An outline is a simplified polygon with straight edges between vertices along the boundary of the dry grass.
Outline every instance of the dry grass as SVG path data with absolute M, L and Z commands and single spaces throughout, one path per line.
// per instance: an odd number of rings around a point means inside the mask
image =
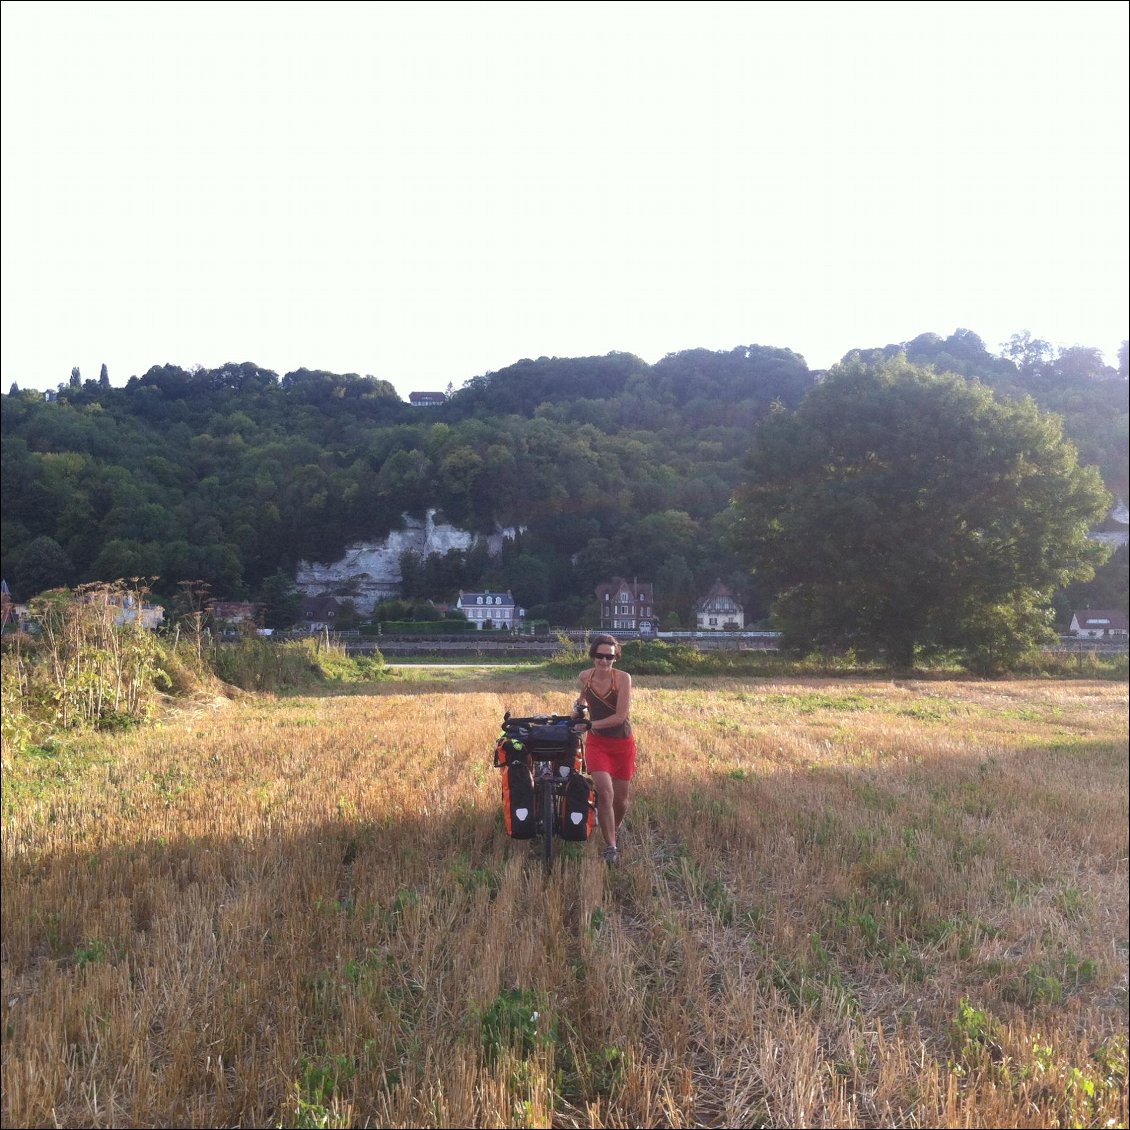
M 1127 1116 L 1127 699 L 1125 685 L 1087 681 L 639 680 L 635 708 L 642 763 L 620 869 L 604 869 L 595 842 L 567 853 L 547 879 L 531 847 L 506 840 L 490 752 L 501 714 L 567 708 L 572 690 L 529 673 L 460 673 L 335 697 L 243 700 L 42 760 L 6 765 L 3 854 L 3 1122 L 5 1126 L 1126 1126 Z

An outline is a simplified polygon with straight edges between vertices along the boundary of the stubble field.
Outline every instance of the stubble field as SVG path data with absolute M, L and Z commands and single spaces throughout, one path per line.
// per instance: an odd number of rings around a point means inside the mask
M 1099 681 L 638 678 L 633 707 L 641 761 L 618 870 L 599 863 L 599 840 L 567 850 L 547 877 L 534 848 L 505 838 L 491 752 L 502 714 L 567 710 L 573 688 L 538 674 L 438 671 L 327 697 L 254 698 L 177 713 L 158 726 L 4 765 L 2 894 L 3 1125 L 8 1126 L 432 1126 L 1101 1127 L 1127 1124 L 1127 686 Z

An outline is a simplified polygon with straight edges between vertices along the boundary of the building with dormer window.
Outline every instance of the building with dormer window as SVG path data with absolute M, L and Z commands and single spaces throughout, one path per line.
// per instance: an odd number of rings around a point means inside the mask
M 616 578 L 611 581 L 598 585 L 595 590 L 600 609 L 600 626 L 602 630 L 613 632 L 630 632 L 653 636 L 658 627 L 658 619 L 655 612 L 653 586 L 651 582 L 628 581 L 622 578 Z
M 518 628 L 526 610 L 517 606 L 511 593 L 508 589 L 505 593 L 491 591 L 481 592 L 460 592 L 455 606 L 480 630 L 489 625 L 492 629 L 513 630 Z
M 744 627 L 744 609 L 728 588 L 718 581 L 696 608 L 696 622 L 698 630 L 712 631 L 723 630 L 737 631 Z
M 1130 634 L 1126 615 L 1119 610 L 1089 610 L 1074 611 L 1069 630 L 1071 635 L 1083 638 L 1106 640 L 1126 640 Z

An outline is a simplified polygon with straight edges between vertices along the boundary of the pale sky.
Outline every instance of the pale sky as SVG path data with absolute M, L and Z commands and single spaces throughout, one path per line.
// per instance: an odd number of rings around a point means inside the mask
M 1128 3 L 1098 3 L 48 3 L 2 3 L 2 388 L 55 388 L 76 365 L 91 379 L 105 362 L 115 386 L 164 362 L 188 368 L 249 360 L 282 374 L 301 367 L 374 375 L 407 392 L 446 387 L 526 358 L 630 352 L 651 363 L 670 351 L 754 344 L 791 348 L 822 369 L 851 349 L 969 328 L 992 350 L 1023 329 L 1056 345 L 1097 346 L 1111 365 L 1128 330 Z

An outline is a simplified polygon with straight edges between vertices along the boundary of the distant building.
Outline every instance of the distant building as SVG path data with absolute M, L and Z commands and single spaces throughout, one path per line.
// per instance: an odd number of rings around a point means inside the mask
M 114 585 L 97 584 L 89 586 L 85 586 L 76 594 L 79 600 L 90 605 L 103 604 L 114 610 L 113 617 L 115 625 L 120 625 L 137 623 L 149 630 L 157 630 L 164 622 L 164 610 L 161 606 L 139 601 L 134 592 L 122 591 Z
M 1086 639 L 1125 640 L 1130 638 L 1130 629 L 1126 615 L 1119 610 L 1080 610 L 1073 613 L 1069 630 L 1071 635 Z
M 727 588 L 719 580 L 696 608 L 696 625 L 699 630 L 741 630 L 744 626 L 744 608 Z
M 637 632 L 642 635 L 653 635 L 658 627 L 658 620 L 655 612 L 652 582 L 628 581 L 620 577 L 596 586 L 595 592 L 600 606 L 600 628 L 607 631 Z
M 335 629 L 337 619 L 341 616 L 342 606 L 333 596 L 323 594 L 318 596 L 308 597 L 303 600 L 301 615 L 307 627 L 312 631 L 320 631 L 324 629 Z
M 504 593 L 491 591 L 479 592 L 460 592 L 455 606 L 475 625 L 477 630 L 482 630 L 488 622 L 494 629 L 510 630 L 517 628 L 525 614 L 525 609 L 518 608 L 509 590 Z
M 139 607 L 133 596 L 126 596 L 121 602 L 121 609 L 115 616 L 115 623 L 119 625 L 137 622 L 144 628 L 151 630 L 157 630 L 164 622 L 164 610 L 161 606 L 142 603 Z
M 422 407 L 437 406 L 444 404 L 447 399 L 446 393 L 441 392 L 416 391 L 410 393 L 409 398 L 410 403 L 414 406 Z
M 216 600 L 209 604 L 208 609 L 212 617 L 213 622 L 235 627 L 244 624 L 253 624 L 258 625 L 263 609 L 261 604 L 249 602 Z
M 29 611 L 26 604 L 18 603 L 13 600 L 6 580 L 0 580 L 0 623 L 4 627 L 12 625 L 14 630 L 20 628 L 29 617 Z

